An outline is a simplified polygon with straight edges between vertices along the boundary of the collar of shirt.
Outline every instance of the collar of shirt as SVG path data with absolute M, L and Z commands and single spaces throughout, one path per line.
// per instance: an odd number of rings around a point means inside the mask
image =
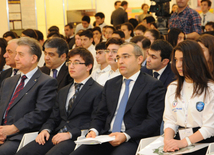
M 155 72 L 159 73 L 159 76 L 156 78 L 159 79 L 167 66 L 166 64 L 166 66 L 158 71 L 152 70 L 154 75 L 154 71 Z
M 130 77 L 128 78 L 133 81 L 130 82 L 134 82 L 134 84 L 137 79 L 140 73 L 140 70 L 134 74 Z M 124 84 L 124 79 L 128 79 L 123 76 L 123 82 Z
M 91 76 L 88 76 L 87 78 L 80 82 L 78 82 L 78 83 L 82 83 L 83 85 L 82 86 L 86 83 Z M 74 79 L 74 83 L 77 83 L 75 80 Z
M 62 63 L 59 67 L 56 68 L 57 72 L 57 77 L 61 68 L 64 64 L 66 62 Z M 50 72 L 50 76 L 53 77 L 53 72 L 51 68 Z
M 187 4 L 187 7 L 182 11 L 178 13 L 177 11 L 176 13 L 177 15 L 181 15 L 186 14 L 190 11 L 187 10 L 189 10 L 189 6 Z
M 147 58 L 143 61 L 142 66 L 146 66 Z
M 14 69 L 16 68 L 12 68 L 12 72 L 11 77 L 14 76 Z M 22 73 L 18 70 L 16 74 L 17 75 Z
M 121 8 L 124 10 L 125 9 L 121 6 L 118 7 Z
M 125 42 L 131 42 L 129 41 L 133 38 L 131 37 L 127 39 L 126 38 Z
M 111 74 L 116 73 L 116 72 L 120 73 L 119 70 L 120 69 L 118 69 L 114 71 L 112 69 L 108 72 Z
M 74 33 L 73 35 L 68 38 L 73 38 L 74 37 Z
M 88 51 L 95 50 L 95 46 L 92 44 L 86 49 L 90 50 Z
M 23 74 L 21 71 L 21 76 L 19 82 L 17 83 L 20 83 L 21 79 L 22 76 L 25 75 L 26 75 L 27 79 L 25 80 L 24 85 L 25 86 L 35 73 L 38 69 L 38 67 L 35 67 L 35 68 L 26 74 Z
M 97 68 L 96 73 L 100 74 L 98 73 L 104 73 L 110 70 L 111 68 L 111 66 L 109 65 L 107 66 L 103 69 L 101 71 L 100 67 Z

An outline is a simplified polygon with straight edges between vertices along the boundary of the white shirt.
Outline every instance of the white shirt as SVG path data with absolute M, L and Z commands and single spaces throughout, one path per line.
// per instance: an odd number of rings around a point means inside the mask
M 65 62 L 63 63 L 58 67 L 56 68 L 57 72 L 56 76 L 58 76 L 59 73 L 62 66 L 63 66 Z M 50 76 L 53 77 L 53 72 L 51 68 L 50 71 Z
M 14 75 L 14 68 L 12 68 L 12 72 L 11 77 L 15 76 Z M 22 73 L 18 70 L 16 74 L 17 75 Z
M 94 60 L 93 72 L 96 68 L 98 68 L 98 65 L 96 59 L 96 52 L 95 47 L 92 43 L 87 49 L 90 51 L 93 56 Z
M 99 25 L 99 26 L 102 32 L 102 28 L 106 25 L 107 25 L 104 21 L 103 23 Z
M 89 26 L 86 28 L 84 28 L 82 24 L 83 23 L 81 23 L 77 25 L 75 30 L 75 34 L 80 30 L 85 30 L 90 28 L 94 28 L 93 27 L 90 23 Z
M 214 22 L 214 14 L 208 11 L 206 14 L 202 13 L 200 14 L 201 18 L 201 26 L 205 26 L 207 22 Z M 203 24 L 203 20 L 204 16 L 202 15 L 205 15 L 205 21 Z
M 45 63 L 45 58 L 44 60 L 45 54 L 44 56 L 44 51 L 42 51 L 41 56 L 37 65 L 40 67 L 43 67 Z
M 127 39 L 126 38 L 125 42 L 131 42 L 129 41 L 133 38 L 131 37 Z
M 177 81 L 173 81 L 168 87 L 165 99 L 165 109 L 163 117 L 164 122 L 164 129 L 169 128 L 173 129 L 176 134 L 177 132 L 178 126 L 186 127 L 184 126 L 191 128 L 197 127 L 201 127 L 199 130 L 202 135 L 204 139 L 206 139 L 212 136 L 214 136 L 214 125 L 213 121 L 214 115 L 214 83 L 209 82 L 207 92 L 205 97 L 205 92 L 203 92 L 200 96 L 192 97 L 193 87 L 193 83 L 190 83 L 184 82 L 183 87 L 181 93 L 181 99 L 179 98 L 175 99 L 175 94 L 177 86 Z M 205 104 L 204 108 L 200 113 L 196 108 L 196 106 L 198 102 L 202 102 Z M 187 110 L 189 116 L 185 117 L 185 110 Z
M 156 72 L 160 74 L 157 76 L 158 81 L 159 80 L 162 74 L 167 66 L 166 64 L 166 66 L 158 71 L 153 70 L 153 75 L 155 71 Z
M 109 80 L 117 76 L 121 75 L 119 71 L 119 69 L 118 69 L 114 71 L 112 69 L 104 74 L 107 74 L 105 76 L 109 77 L 106 79 Z
M 108 78 L 105 73 L 111 70 L 111 66 L 109 65 L 107 66 L 103 69 L 101 71 L 100 67 L 99 67 L 92 72 L 92 78 L 101 85 L 104 86 L 106 81 L 108 80 Z

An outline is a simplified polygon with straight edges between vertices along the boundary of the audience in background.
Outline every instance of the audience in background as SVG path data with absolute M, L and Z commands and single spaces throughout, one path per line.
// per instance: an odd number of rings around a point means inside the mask
M 51 26 L 48 30 L 48 34 L 53 33 L 51 32 L 59 33 L 59 27 L 54 25 L 55 26 Z
M 185 38 L 183 37 L 185 36 L 184 32 L 180 29 L 176 28 L 172 28 L 169 32 L 167 36 L 167 41 L 174 47 L 179 43 L 183 41 L 184 41 Z
M 72 23 L 67 23 L 69 24 L 65 25 L 64 29 L 65 35 L 66 40 L 69 46 L 69 49 L 73 49 L 72 48 L 75 43 L 74 31 Z
M 211 0 L 201 0 L 201 9 L 202 13 L 200 14 L 201 18 L 201 24 L 202 28 L 204 28 L 207 22 L 214 22 L 214 14 L 210 12 L 209 11 L 211 7 L 212 3 Z
M 123 31 L 125 35 L 125 40 L 126 42 L 130 42 L 131 38 L 134 36 L 133 31 L 134 28 L 133 27 L 131 23 L 127 22 L 125 24 L 124 22 L 121 26 L 121 31 Z
M 178 5 L 177 4 L 173 4 L 172 7 L 171 15 L 177 11 Z
M 21 37 L 28 37 L 33 38 L 37 40 L 38 40 L 38 36 L 36 32 L 34 31 L 36 30 L 31 29 L 27 29 L 23 31 L 22 32 Z
M 160 35 L 161 36 L 159 31 L 154 29 L 149 29 L 148 31 L 147 29 L 144 35 L 146 37 L 151 41 L 151 45 L 155 40 L 160 39 Z
M 91 28 L 93 28 L 91 24 L 90 23 L 91 20 L 90 17 L 85 15 L 85 16 L 82 17 L 82 22 L 76 26 L 75 34 L 80 30 L 85 30 Z
M 102 29 L 102 28 L 106 25 L 104 21 L 105 19 L 105 15 L 101 12 L 99 12 L 95 14 L 95 21 L 93 25 L 94 27 L 97 26 L 95 27 L 100 27 L 101 31 Z
M 118 31 L 114 31 L 112 35 L 112 37 L 115 37 L 123 40 L 124 42 L 125 40 L 125 35 L 123 31 L 117 30 Z
M 134 35 L 136 36 L 140 35 L 144 35 L 145 31 L 146 33 L 147 28 L 143 25 L 139 24 L 134 30 Z
M 147 16 L 147 18 L 146 16 L 140 24 L 144 25 L 147 29 L 151 29 L 152 27 L 152 23 L 155 23 L 155 18 L 152 16 Z
M 116 29 L 112 26 L 105 26 L 105 35 L 104 35 L 106 40 L 107 40 L 112 37 L 112 35 L 115 30 Z
M 119 8 L 121 5 L 121 1 L 116 1 L 114 4 L 115 10 Z
M 0 74 L 2 70 L 3 72 L 3 68 L 6 62 L 4 57 L 3 56 L 6 52 L 7 42 L 4 38 L 0 38 Z
M 207 22 L 205 26 L 205 30 L 206 32 L 213 31 L 214 31 L 214 22 Z
M 138 22 L 141 23 L 144 19 L 145 17 L 150 16 L 151 16 L 148 12 L 149 8 L 148 4 L 144 3 L 145 4 L 142 4 L 141 8 L 143 12 L 143 13 L 138 16 Z
M 8 31 L 4 33 L 3 36 L 3 37 L 7 42 L 13 39 L 18 38 L 18 34 L 17 36 L 16 32 L 10 31 Z
M 103 38 L 102 37 L 102 33 L 100 27 L 95 27 L 92 29 L 93 35 L 93 44 L 96 45 L 101 42 L 102 42 Z
M 139 24 L 138 23 L 137 19 L 133 18 L 131 18 L 127 21 L 132 24 L 133 28 L 137 28 L 135 27 Z

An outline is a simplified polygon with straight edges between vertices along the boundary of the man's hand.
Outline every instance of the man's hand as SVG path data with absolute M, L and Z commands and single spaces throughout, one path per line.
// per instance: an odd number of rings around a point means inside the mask
M 15 125 L 3 125 L 5 126 L 0 126 L 0 135 L 2 136 L 6 136 L 14 134 L 20 131 L 18 129 Z
M 163 151 L 166 152 L 170 152 L 168 151 L 173 152 L 180 149 L 181 148 L 183 148 L 187 146 L 188 145 L 185 139 L 181 140 L 169 139 L 171 140 L 164 140 L 164 146 Z
M 96 137 L 96 133 L 93 131 L 91 131 L 87 134 L 86 138 L 95 138 Z
M 39 145 L 44 145 L 46 142 L 45 141 L 45 137 L 47 142 L 48 139 L 49 139 L 50 135 L 48 131 L 46 130 L 42 130 L 36 138 L 35 142 L 36 141 Z
M 126 137 L 124 133 L 118 132 L 114 132 L 116 133 L 112 133 L 109 135 L 110 137 L 115 136 L 115 140 L 108 142 L 113 146 L 117 146 L 126 141 Z
M 59 133 L 55 135 L 52 139 L 52 143 L 55 145 L 63 141 L 70 139 L 71 137 L 69 132 L 64 132 L 66 133 Z

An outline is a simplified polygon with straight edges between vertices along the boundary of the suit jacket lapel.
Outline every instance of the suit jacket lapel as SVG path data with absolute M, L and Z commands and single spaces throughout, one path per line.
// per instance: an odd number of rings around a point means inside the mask
M 161 76 L 159 80 L 164 84 L 167 79 L 169 71 L 170 71 L 170 65 L 168 64 Z
M 37 82 L 37 81 L 41 74 L 42 74 L 40 70 L 38 69 L 31 78 L 26 85 L 20 92 L 18 96 L 14 101 L 12 104 L 10 109 L 25 95 L 28 91 L 28 90 L 34 86 Z
M 69 83 L 69 86 L 67 90 L 65 91 L 63 97 L 62 95 L 62 100 L 58 101 L 59 103 L 59 108 L 61 104 L 62 105 L 64 110 L 64 112 L 66 115 L 67 117 L 66 104 L 67 100 L 69 91 L 73 84 L 73 81 L 70 85 Z M 70 98 L 69 99 L 70 101 Z
M 140 90 L 144 89 L 144 88 L 146 85 L 145 81 L 144 83 L 144 78 L 142 73 L 141 71 L 134 85 L 128 100 L 126 108 L 125 113 L 132 107 L 135 102 L 135 101 L 138 97 L 141 92 L 143 92 Z
M 66 74 L 65 74 L 68 68 L 66 67 L 65 63 L 64 63 L 60 70 L 56 79 L 57 79 L 58 83 L 59 86 L 60 84 L 61 83 L 63 78 Z

